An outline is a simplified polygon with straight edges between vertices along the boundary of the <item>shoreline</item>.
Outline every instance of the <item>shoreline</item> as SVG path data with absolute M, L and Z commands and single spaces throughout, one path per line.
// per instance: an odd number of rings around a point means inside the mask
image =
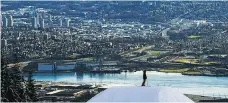
M 190 76 L 201 76 L 216 77 L 228 77 L 228 75 L 222 75 L 208 74 L 202 74 L 190 73 L 186 72 L 188 73 L 184 72 L 176 72 L 162 71 L 157 70 L 157 72 L 166 73 L 180 73 L 181 75 Z M 120 70 L 119 72 L 111 72 L 113 71 L 107 72 L 99 71 L 95 72 L 91 71 L 81 71 L 79 72 L 81 73 L 88 73 L 103 74 L 101 73 L 105 74 L 106 73 L 113 74 L 111 73 L 115 74 L 119 74 L 123 72 L 125 72 Z M 51 71 L 38 71 L 40 72 L 37 71 L 33 73 L 67 73 L 78 72 L 80 71 L 71 71 L 67 70 L 68 71 L 55 71 L 57 72 Z M 142 70 L 138 70 L 136 71 L 140 71 Z
M 191 76 L 202 76 L 215 77 L 228 77 L 228 75 L 213 75 L 201 74 L 185 74 L 181 73 L 182 75 Z
M 188 71 L 182 70 L 185 69 L 186 69 L 188 68 L 183 68 L 184 69 L 180 69 L 168 70 L 170 69 L 155 70 L 153 71 L 168 73 L 181 73 L 182 75 L 193 76 L 203 76 L 218 77 L 228 77 L 228 74 L 217 74 L 209 73 L 211 74 L 200 72 L 202 71 Z M 36 73 L 47 73 L 45 72 L 53 73 L 51 72 L 56 73 L 61 73 L 76 72 L 80 72 L 95 73 L 121 73 L 122 71 L 122 69 L 119 69 L 121 70 L 117 72 L 109 71 L 78 71 L 73 69 L 71 70 L 67 70 L 51 71 L 40 71 L 36 70 Z M 76 60 L 61 60 L 64 62 L 71 62 Z M 25 63 L 36 62 L 36 63 L 39 61 L 31 61 L 27 62 L 22 62 Z M 23 67 L 23 72 L 27 72 L 28 71 L 24 68 Z M 137 70 L 135 71 L 139 71 L 143 70 L 144 69 L 140 68 L 141 70 Z M 40 61 L 44 61 L 46 62 L 48 61 L 42 60 Z M 55 59 L 54 61 L 56 61 Z
M 183 75 L 190 76 L 203 76 L 218 77 L 228 77 L 228 75 L 219 75 L 211 73 L 207 74 L 209 73 L 206 74 L 199 71 L 189 71 L 185 69 L 173 69 L 175 70 L 169 69 L 163 69 L 161 70 L 157 70 L 157 72 L 170 73 L 179 73 Z

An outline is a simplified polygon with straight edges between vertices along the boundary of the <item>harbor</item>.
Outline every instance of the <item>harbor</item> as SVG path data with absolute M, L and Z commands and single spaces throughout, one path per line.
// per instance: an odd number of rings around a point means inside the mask
M 70 72 L 83 72 L 100 73 L 120 73 L 122 65 L 118 64 L 118 62 L 116 61 L 107 61 L 100 63 L 102 62 L 96 61 L 79 61 L 81 60 L 74 62 L 59 61 L 50 62 L 44 63 L 46 62 L 36 62 L 38 61 L 32 62 L 26 66 L 25 67 L 23 70 L 24 72 L 28 72 L 30 69 L 30 67 L 36 67 L 35 70 L 36 73 L 53 73 Z

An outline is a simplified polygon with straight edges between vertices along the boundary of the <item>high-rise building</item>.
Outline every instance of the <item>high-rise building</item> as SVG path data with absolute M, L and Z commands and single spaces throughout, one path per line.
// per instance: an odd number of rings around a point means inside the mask
M 47 14 L 45 12 L 41 12 L 41 18 L 45 18 L 45 14 Z
M 3 19 L 3 27 L 7 27 L 8 25 L 8 19 L 5 17 L 3 17 L 2 21 Z
M 32 20 L 32 26 L 33 28 L 37 28 L 37 21 L 36 17 L 33 17 Z
M 59 26 L 62 27 L 62 20 L 63 19 L 59 18 Z
M 2 39 L 1 42 L 1 46 L 3 47 L 7 46 L 7 40 L 6 39 Z
M 43 28 L 44 28 L 45 23 L 44 25 L 44 21 L 43 17 L 40 21 L 40 27 Z
M 70 25 L 70 19 L 66 19 L 66 27 L 69 27 Z
M 50 13 L 48 16 L 48 23 L 50 27 L 53 25 L 52 19 L 52 15 Z
M 36 15 L 36 20 L 37 26 L 40 26 L 39 22 L 40 16 L 40 14 L 38 12 Z
M 8 19 L 9 23 L 8 21 L 9 25 L 10 26 L 12 27 L 14 22 L 13 19 L 14 18 L 10 15 Z
M 52 21 L 52 15 L 50 14 L 48 15 L 49 21 Z

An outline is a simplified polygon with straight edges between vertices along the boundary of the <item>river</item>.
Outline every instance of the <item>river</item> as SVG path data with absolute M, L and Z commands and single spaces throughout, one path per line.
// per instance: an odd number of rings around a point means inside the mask
M 190 76 L 182 75 L 179 73 L 165 73 L 154 71 L 147 71 L 147 86 L 169 86 L 175 88 L 177 88 L 180 92 L 188 94 L 192 94 L 209 96 L 224 97 L 228 97 L 228 77 L 221 77 L 201 76 Z M 92 83 L 101 84 L 99 83 L 108 84 L 130 84 L 138 86 L 140 86 L 142 82 L 142 71 L 139 71 L 135 72 L 122 72 L 119 74 L 108 74 L 80 73 L 75 72 L 63 73 L 34 73 L 34 79 L 40 81 L 47 81 L 62 82 L 83 83 Z

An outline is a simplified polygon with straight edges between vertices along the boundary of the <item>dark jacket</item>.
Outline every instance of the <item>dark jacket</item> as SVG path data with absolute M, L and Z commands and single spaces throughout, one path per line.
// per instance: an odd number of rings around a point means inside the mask
M 147 79 L 146 72 L 143 73 L 143 78 L 144 80 Z

